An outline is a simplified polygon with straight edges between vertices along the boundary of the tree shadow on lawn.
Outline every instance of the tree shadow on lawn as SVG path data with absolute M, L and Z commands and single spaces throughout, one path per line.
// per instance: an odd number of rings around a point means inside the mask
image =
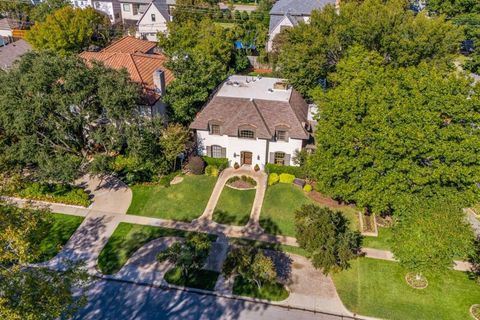
M 260 225 L 266 233 L 273 235 L 281 235 L 282 233 L 277 223 L 276 223 L 270 218 L 260 218 Z
M 222 224 L 233 225 L 238 225 L 242 226 L 247 224 L 249 220 L 250 216 L 249 215 L 245 215 L 241 217 L 238 217 L 238 216 L 227 211 L 221 210 L 215 210 L 213 214 L 213 220 L 218 223 Z

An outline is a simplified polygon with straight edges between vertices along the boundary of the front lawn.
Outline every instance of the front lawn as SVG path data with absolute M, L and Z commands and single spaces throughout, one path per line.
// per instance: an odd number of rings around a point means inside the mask
M 192 271 L 187 278 L 182 275 L 182 270 L 178 267 L 174 267 L 165 274 L 164 279 L 169 283 L 175 285 L 200 289 L 213 291 L 219 275 L 220 273 L 213 271 L 201 269 Z
M 394 262 L 364 258 L 353 260 L 351 269 L 333 275 L 337 291 L 346 307 L 354 313 L 381 318 L 396 319 L 470 319 L 469 310 L 470 306 L 480 302 L 480 286 L 474 281 L 469 279 L 466 273 L 455 271 L 449 271 L 445 275 L 427 276 L 428 282 L 428 287 L 422 290 L 414 289 L 407 285 L 404 279 L 406 272 L 398 263 Z
M 236 276 L 234 281 L 233 290 L 233 294 L 237 295 L 269 300 L 274 301 L 281 301 L 287 299 L 289 295 L 283 284 L 279 283 L 267 283 L 259 288 L 255 283 L 246 281 L 240 276 Z
M 38 258 L 30 262 L 34 263 L 47 261 L 51 259 L 57 255 L 73 234 L 82 222 L 84 218 L 82 217 L 68 215 L 56 213 L 53 213 L 53 223 L 46 237 L 42 239 L 39 245 L 39 254 Z
M 313 203 L 322 206 L 321 204 L 315 202 L 307 197 L 306 193 L 298 187 L 292 184 L 288 184 L 278 183 L 267 188 L 263 204 L 260 223 L 266 232 L 272 234 L 278 234 L 295 237 L 296 236 L 295 227 L 295 211 L 303 205 Z M 332 208 L 333 211 L 337 210 L 342 212 L 347 219 L 349 219 L 351 228 L 357 230 L 358 226 L 358 218 L 356 210 L 346 206 L 341 208 Z
M 126 223 L 120 223 L 99 255 L 98 264 L 100 271 L 105 274 L 113 274 L 119 271 L 134 252 L 147 243 L 157 238 L 171 236 L 184 237 L 187 233 L 186 231 L 150 226 L 145 226 Z
M 391 247 L 390 243 L 393 235 L 392 228 L 390 228 L 382 227 L 378 226 L 378 237 L 374 237 L 366 236 L 363 238 L 363 242 L 362 246 L 365 247 L 385 250 L 389 250 L 392 248 Z
M 256 189 L 246 190 L 241 190 L 233 189 L 227 186 L 225 186 L 221 194 L 213 215 L 213 220 L 219 223 L 235 225 L 245 225 L 249 220 L 253 202 L 255 197 Z
M 199 176 L 185 176 L 181 183 L 165 187 L 157 185 L 136 185 L 132 186 L 133 198 L 127 213 L 130 214 L 189 222 L 198 217 L 203 213 L 215 184 L 217 178 L 206 176 Z

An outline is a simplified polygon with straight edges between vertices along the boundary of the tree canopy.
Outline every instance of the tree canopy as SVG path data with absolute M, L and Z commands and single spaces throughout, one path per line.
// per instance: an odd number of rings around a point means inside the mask
M 333 211 L 328 208 L 317 206 L 313 204 L 304 205 L 295 212 L 296 237 L 300 247 L 305 249 L 310 254 L 312 262 L 315 268 L 321 269 L 324 274 L 345 269 L 349 267 L 349 261 L 357 256 L 361 243 L 361 235 L 349 229 L 349 221 L 338 211 Z
M 90 7 L 85 9 L 73 8 L 70 6 L 65 6 L 60 9 L 55 11 L 46 17 L 44 22 L 37 22 L 27 33 L 26 37 L 33 47 L 39 49 L 46 49 L 54 51 L 62 55 L 69 53 L 77 53 L 85 49 L 92 44 L 104 44 L 108 42 L 108 36 L 110 25 L 109 18 Z
M 394 236 L 392 240 L 392 250 L 396 259 L 407 269 L 418 273 L 431 272 L 441 272 L 453 268 L 455 258 L 466 258 L 472 253 L 474 236 L 472 229 L 466 220 L 463 211 L 446 199 L 434 200 L 415 199 L 405 202 L 399 210 L 398 221 L 394 227 Z
M 3 84 L 0 88 L 0 126 L 0 167 L 5 171 L 27 168 L 31 171 L 32 177 L 56 181 L 72 181 L 78 173 L 79 168 L 87 163 L 89 157 L 99 152 L 112 153 L 125 149 L 126 132 L 130 124 L 137 123 L 136 116 L 140 92 L 138 85 L 131 82 L 127 73 L 113 70 L 93 63 L 90 68 L 80 59 L 73 56 L 61 57 L 49 52 L 33 52 L 26 54 L 10 71 L 0 73 L 0 80 Z
M 43 1 L 34 6 L 31 11 L 30 18 L 37 23 L 40 22 L 44 22 L 49 15 L 62 8 L 71 5 L 71 2 L 68 0 L 43 0 Z
M 186 21 L 182 23 L 170 23 L 168 36 L 160 34 L 159 39 L 159 47 L 171 58 L 167 66 L 172 70 L 175 76 L 175 80 L 171 82 L 167 88 L 167 94 L 164 100 L 171 106 L 173 119 L 182 122 L 186 122 L 192 119 L 200 107 L 207 99 L 212 90 L 222 81 L 226 78 L 231 71 L 232 62 L 234 58 L 233 33 L 229 30 L 214 24 L 210 19 L 205 19 L 199 22 L 193 21 Z
M 362 207 L 366 207 L 375 213 L 388 212 L 396 208 L 413 195 L 426 198 L 448 197 L 460 207 L 468 206 L 478 201 L 480 188 L 476 185 L 480 179 L 480 116 L 479 112 L 480 98 L 479 86 L 473 87 L 470 79 L 461 74 L 453 73 L 430 64 L 422 63 L 418 66 L 395 68 L 386 64 L 382 56 L 375 52 L 370 52 L 360 47 L 353 47 L 337 66 L 337 71 L 330 78 L 335 87 L 326 91 L 317 88 L 312 94 L 319 107 L 316 137 L 317 151 L 308 161 L 319 189 L 337 198 L 353 202 Z
M 38 250 L 41 240 L 47 235 L 53 222 L 48 211 L 28 208 L 19 208 L 0 201 L 0 245 L 2 249 L 0 253 L 0 318 L 8 320 L 30 319 L 35 320 L 57 319 L 61 316 L 67 318 L 72 317 L 85 302 L 84 291 L 88 284 L 88 277 L 84 271 L 77 266 L 73 266 L 64 272 L 59 273 L 42 267 L 29 267 L 28 263 L 34 261 L 39 255 L 40 250 Z M 77 294 L 73 296 L 73 289 L 77 290 Z
M 353 45 L 361 45 L 380 54 L 385 62 L 397 66 L 408 66 L 415 65 L 423 61 L 438 60 L 447 61 L 452 54 L 457 52 L 462 38 L 462 30 L 442 17 L 429 17 L 422 13 L 415 15 L 408 8 L 408 1 L 404 0 L 364 0 L 343 3 L 338 13 L 333 6 L 327 6 L 321 11 L 314 11 L 311 17 L 310 24 L 301 24 L 294 28 L 286 29 L 279 37 L 281 44 L 279 45 L 277 67 L 284 77 L 288 78 L 295 88 L 304 94 L 308 94 L 310 89 L 318 86 L 320 80 L 326 77 L 328 73 L 334 71 L 336 65 L 349 47 Z

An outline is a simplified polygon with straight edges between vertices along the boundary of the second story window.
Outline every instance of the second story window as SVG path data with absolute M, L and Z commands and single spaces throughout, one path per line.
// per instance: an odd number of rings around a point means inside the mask
M 283 130 L 277 130 L 276 135 L 276 140 L 279 141 L 287 141 L 288 139 L 287 135 L 287 131 Z
M 151 21 L 154 22 L 156 21 L 156 18 L 155 14 L 151 14 Z
M 128 12 L 130 12 L 130 4 L 123 4 L 123 11 Z
M 216 124 L 211 124 L 210 127 L 210 134 L 215 135 L 220 135 L 220 125 Z
M 253 139 L 255 138 L 254 133 L 252 130 L 244 129 L 240 130 L 239 131 L 239 136 L 240 138 Z

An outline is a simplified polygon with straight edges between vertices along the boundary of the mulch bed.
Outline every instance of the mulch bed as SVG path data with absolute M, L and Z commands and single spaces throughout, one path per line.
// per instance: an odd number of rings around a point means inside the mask
M 309 198 L 316 202 L 321 204 L 322 205 L 327 206 L 331 208 L 338 208 L 345 207 L 347 206 L 322 194 L 317 191 L 312 190 L 312 191 L 307 194 Z
M 375 232 L 375 219 L 374 215 L 370 215 L 362 214 L 363 228 L 363 232 Z
M 234 187 L 234 188 L 243 189 L 251 189 L 256 187 L 252 185 L 252 184 L 246 181 L 241 180 L 237 180 L 237 181 L 227 183 L 229 184 L 227 185 Z
M 406 274 L 405 279 L 407 283 L 407 284 L 416 289 L 423 289 L 427 287 L 428 286 L 428 282 L 426 278 L 422 275 L 421 274 L 419 278 L 417 278 L 417 274 L 412 272 L 410 272 Z

